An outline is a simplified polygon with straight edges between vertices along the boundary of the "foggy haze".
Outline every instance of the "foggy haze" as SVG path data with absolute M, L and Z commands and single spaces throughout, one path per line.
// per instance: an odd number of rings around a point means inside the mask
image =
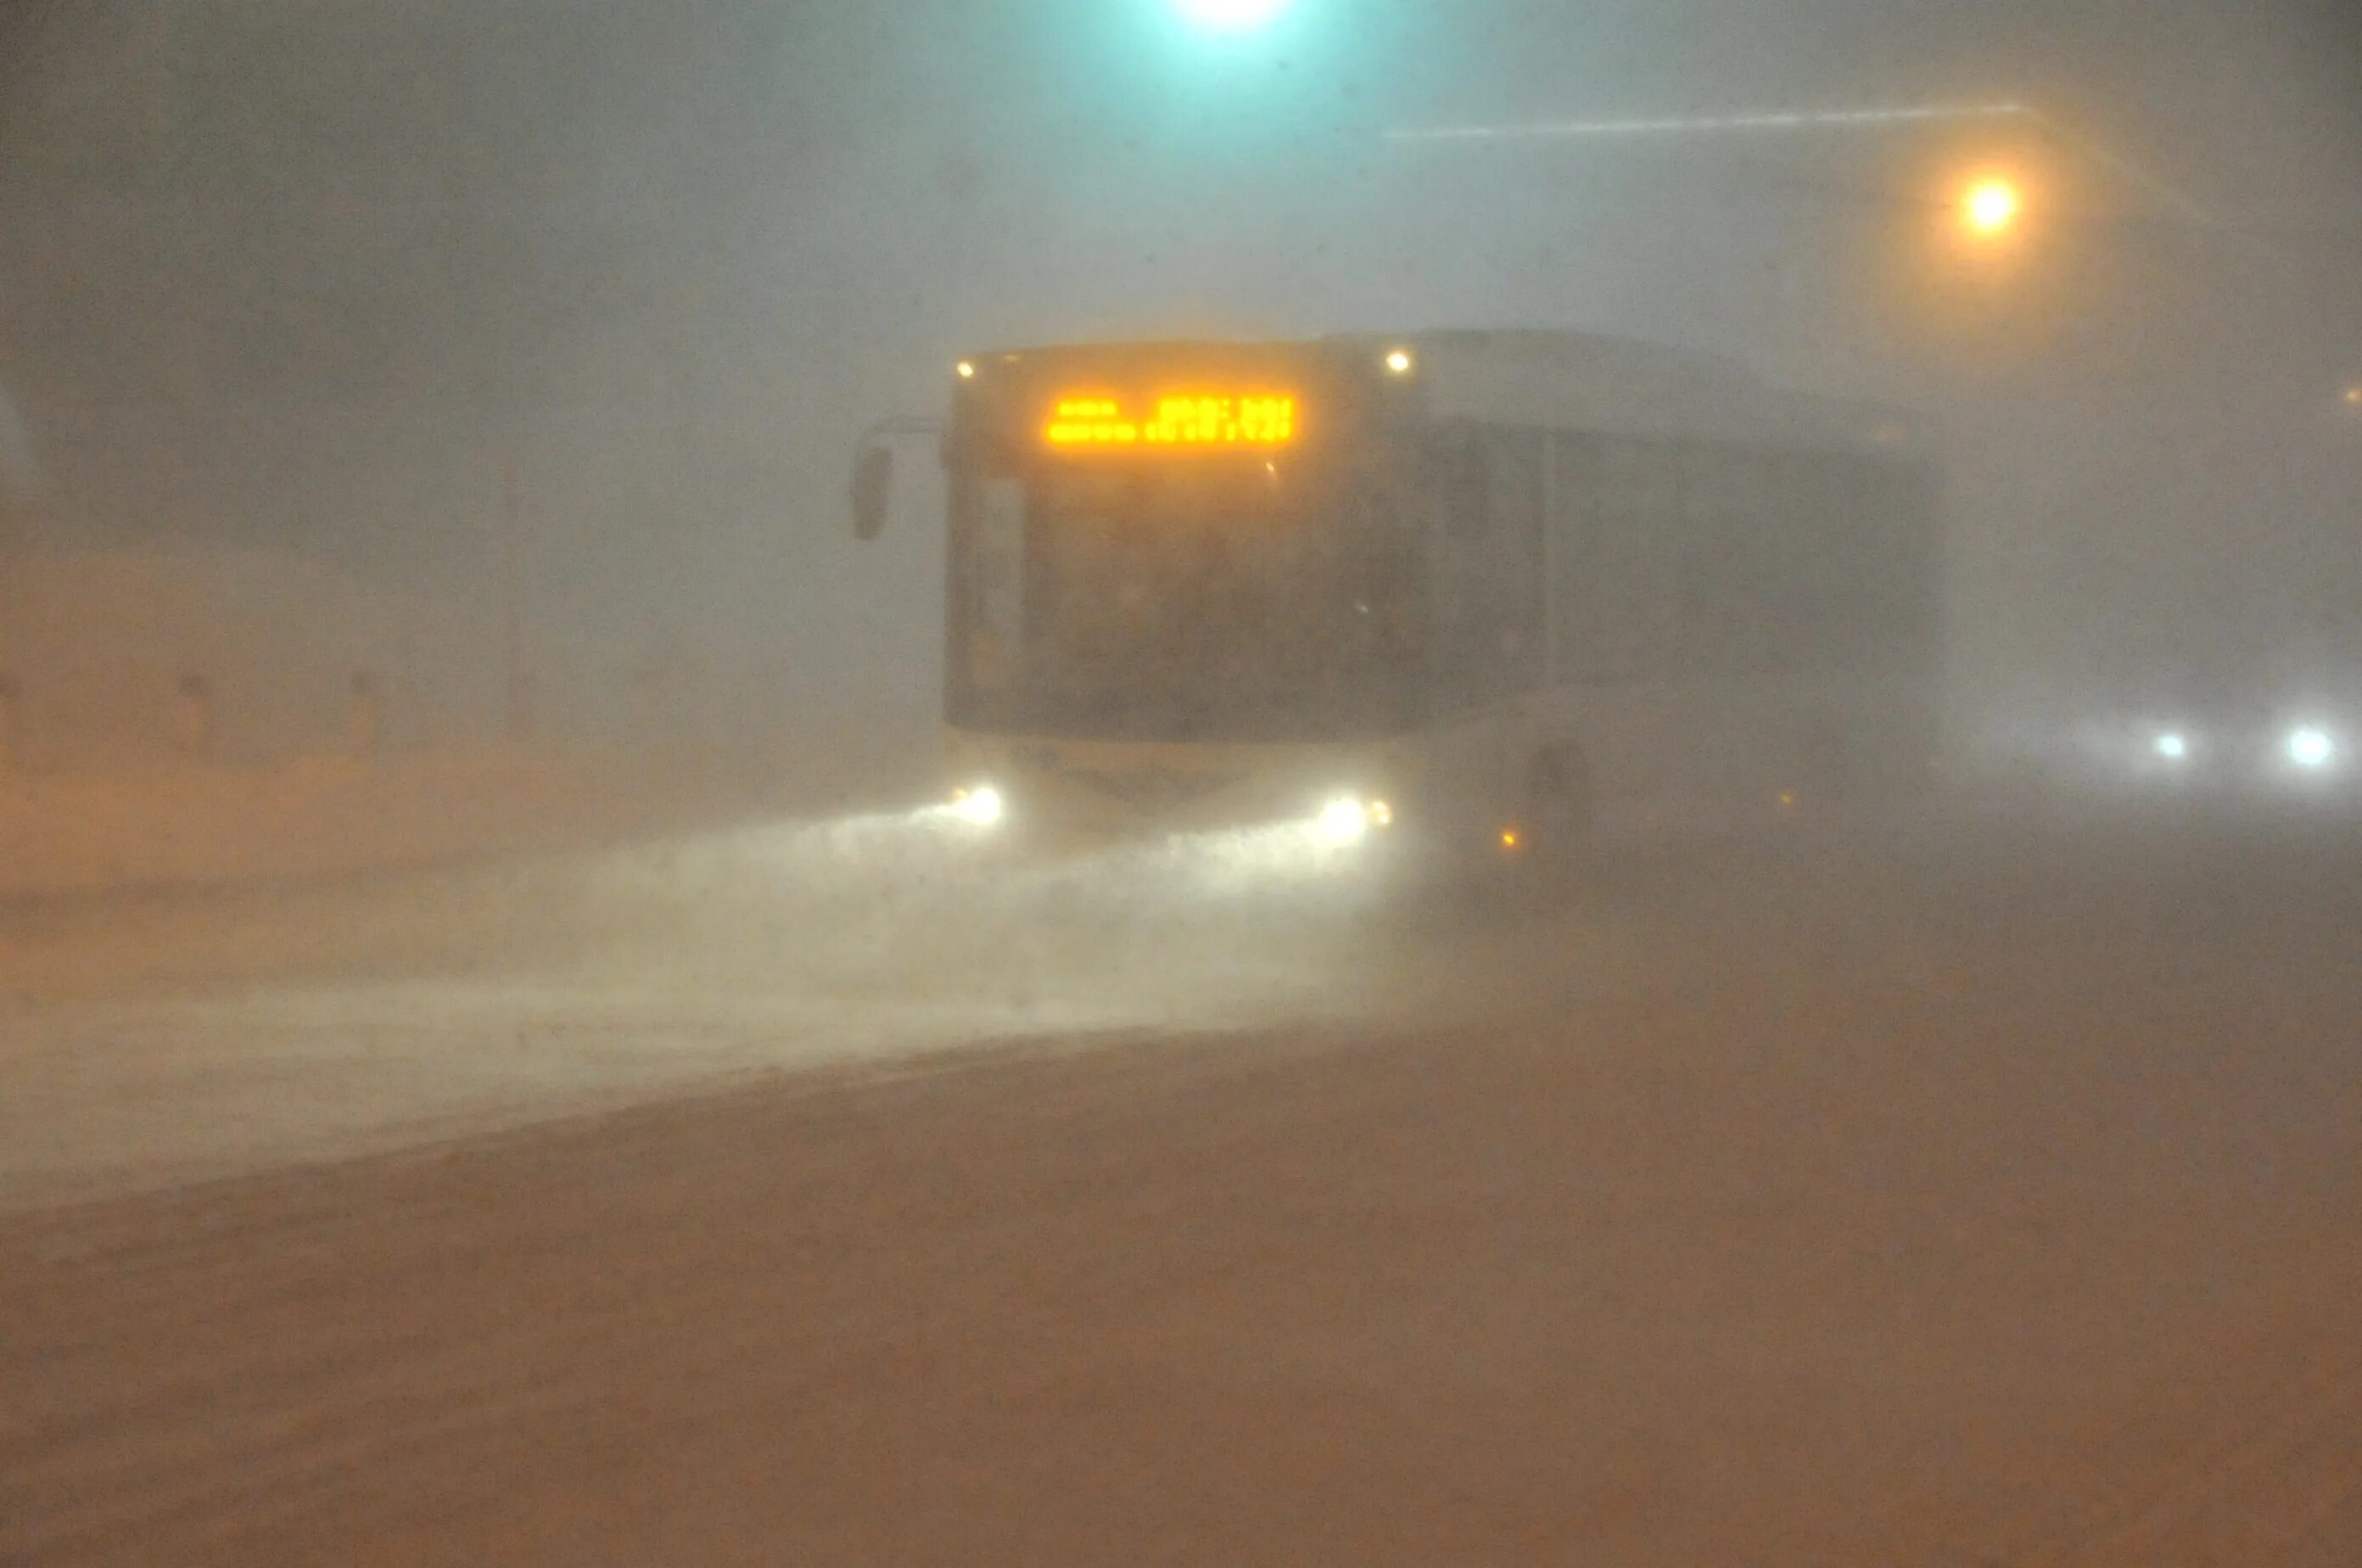
M 261 0 L 68 4 L 12 5 L 0 31 L 0 373 L 28 436 L 0 409 L 14 546 L 290 550 L 483 630 L 480 664 L 494 663 L 506 465 L 513 464 L 526 646 L 553 712 L 611 722 L 655 670 L 716 730 L 877 702 L 922 718 L 933 700 L 940 526 L 928 484 L 908 484 L 884 544 L 855 549 L 840 516 L 854 435 L 883 414 L 939 412 L 955 355 L 1003 343 L 1473 325 L 1578 326 L 1733 352 L 1779 380 L 1922 403 L 1944 420 L 1954 473 L 1956 665 L 1968 703 L 2057 680 L 2132 679 L 2157 648 L 2184 662 L 2245 661 L 2287 623 L 2304 627 L 2302 660 L 2349 659 L 2362 428 L 2338 393 L 2362 378 L 2362 33 L 2337 6 L 1914 6 L 1852 4 L 1420 6 L 1327 0 L 1253 41 L 1193 38 L 1154 7 L 552 3 L 326 8 Z M 2063 131 L 1945 127 L 1447 145 L 1387 141 L 1388 130 L 1616 116 L 2000 102 L 2033 105 Z M 2015 276 L 1970 277 L 1926 239 L 1979 144 L 2009 146 L 2052 185 Z
M 2356 1566 L 2362 1541 L 2362 5 L 2318 0 L 0 0 L 0 1563 L 1274 1563 Z

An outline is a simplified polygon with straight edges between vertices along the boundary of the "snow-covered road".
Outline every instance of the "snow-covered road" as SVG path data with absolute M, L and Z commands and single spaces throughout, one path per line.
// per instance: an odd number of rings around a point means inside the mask
M 2351 841 L 2165 830 L 2107 844 L 2000 823 L 1863 842 L 1731 846 L 1614 872 L 1562 913 L 1468 928 L 1380 918 L 1297 876 L 1236 896 L 1269 862 L 1230 854 L 1022 874 L 947 869 L 911 823 L 780 829 L 482 873 L 19 918 L 0 1085 L 0 1561 L 11 1564 L 1310 1562 L 2242 1564 L 2349 1568 L 2362 1554 L 2362 886 Z

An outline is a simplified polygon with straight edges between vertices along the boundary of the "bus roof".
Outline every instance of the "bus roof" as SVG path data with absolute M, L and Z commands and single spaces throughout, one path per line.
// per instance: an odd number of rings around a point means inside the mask
M 1900 407 L 1790 391 L 1767 382 L 1738 360 L 1697 350 L 1584 332 L 1531 329 L 1431 331 L 1394 337 L 1358 335 L 1324 340 L 1376 355 L 1406 348 L 1415 356 L 1430 412 L 1437 417 L 1661 438 L 1714 440 L 1763 446 L 1925 456 L 1932 447 L 1931 433 L 1922 416 Z
M 1396 349 L 1410 351 L 1425 408 L 1431 417 L 1653 438 L 1705 440 L 1758 446 L 1923 458 L 1933 452 L 1932 434 L 1923 417 L 1899 407 L 1789 391 L 1767 382 L 1738 360 L 1693 349 L 1584 332 L 1544 329 L 1446 329 L 1393 335 L 1349 334 L 1306 341 L 1208 340 L 1079 343 L 998 351 L 977 357 L 984 361 L 1146 360 L 1167 354 L 1179 358 L 1314 354 L 1376 364 Z

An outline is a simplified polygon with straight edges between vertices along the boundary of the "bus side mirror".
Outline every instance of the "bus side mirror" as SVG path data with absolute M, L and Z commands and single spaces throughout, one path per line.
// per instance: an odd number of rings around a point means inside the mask
M 881 445 L 865 447 L 858 456 L 852 486 L 853 533 L 856 539 L 866 542 L 877 539 L 886 527 L 891 498 L 894 461 L 892 450 Z

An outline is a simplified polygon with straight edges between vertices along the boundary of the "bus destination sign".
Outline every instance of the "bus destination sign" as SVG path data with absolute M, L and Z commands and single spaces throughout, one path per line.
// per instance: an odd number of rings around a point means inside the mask
M 1042 431 L 1045 445 L 1055 449 L 1149 449 L 1164 451 L 1281 448 L 1294 444 L 1297 437 L 1297 398 L 1286 392 L 1178 392 L 1134 402 L 1106 393 L 1058 397 Z

